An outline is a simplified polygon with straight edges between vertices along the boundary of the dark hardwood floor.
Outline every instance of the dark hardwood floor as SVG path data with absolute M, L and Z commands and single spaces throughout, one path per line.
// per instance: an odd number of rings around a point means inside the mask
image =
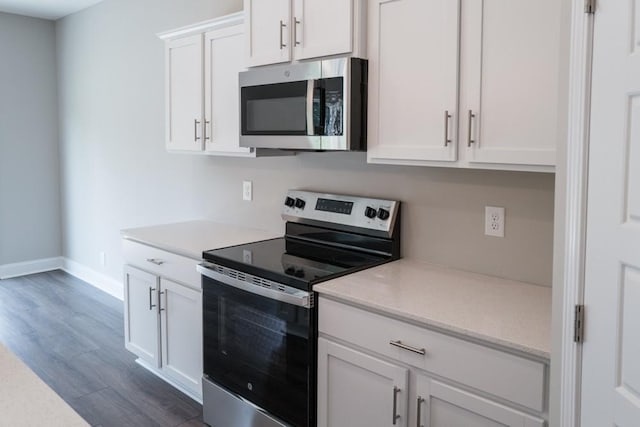
M 54 271 L 19 278 L 0 280 L 0 341 L 21 359 L 89 423 L 95 426 L 202 426 L 202 406 L 134 362 L 135 356 L 124 349 L 123 308 L 122 302 L 61 271 Z

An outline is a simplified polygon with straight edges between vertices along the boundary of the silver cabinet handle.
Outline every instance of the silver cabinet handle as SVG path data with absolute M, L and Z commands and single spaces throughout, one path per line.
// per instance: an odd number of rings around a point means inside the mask
M 417 399 L 417 420 L 416 427 L 424 427 L 424 426 L 421 422 L 421 418 L 422 416 L 421 411 L 421 407 L 422 405 L 425 401 L 425 399 L 420 396 L 418 396 Z
M 196 119 L 194 119 L 194 141 L 196 141 L 200 140 L 200 137 L 198 137 L 198 126 L 200 123 L 201 122 Z
M 451 115 L 447 109 L 444 113 L 445 128 L 444 137 L 444 143 L 445 147 L 449 145 L 448 144 L 452 142 L 449 138 L 449 121 L 452 116 Z
M 426 350 L 425 348 L 421 348 L 419 349 L 415 347 L 410 346 L 403 343 L 399 340 L 395 341 L 390 341 L 389 344 L 400 348 L 406 350 L 422 355 L 426 355 Z
M 402 390 L 396 386 L 394 386 L 393 391 L 393 405 L 392 424 L 396 426 L 396 422 L 400 417 L 400 416 L 397 412 L 397 397 L 398 393 Z
M 210 140 L 211 139 L 210 136 L 207 135 L 207 125 L 211 124 L 209 120 L 205 120 L 205 123 L 203 131 L 204 135 L 204 139 L 206 140 Z
M 159 312 L 165 311 L 165 308 L 162 308 L 162 301 L 160 295 L 164 295 L 167 293 L 164 291 L 162 291 L 160 292 L 159 293 L 158 301 L 159 305 Z
M 294 19 L 294 46 L 297 46 L 301 44 L 298 40 L 297 35 L 297 29 L 299 24 L 300 26 L 301 22 L 295 16 Z
M 158 265 L 158 266 L 164 264 L 165 262 L 161 260 L 153 258 L 147 258 L 146 261 L 153 264 Z
M 156 288 L 149 287 L 149 310 L 152 310 L 157 305 L 153 304 L 152 297 L 153 292 L 156 291 Z
M 286 28 L 287 25 L 281 20 L 280 21 L 280 50 L 281 50 L 286 47 L 286 44 L 284 44 L 283 37 L 283 29 Z
M 468 147 L 471 147 L 471 144 L 475 143 L 475 140 L 472 139 L 472 129 L 473 119 L 475 118 L 475 114 L 473 114 L 472 110 L 469 110 L 468 113 Z

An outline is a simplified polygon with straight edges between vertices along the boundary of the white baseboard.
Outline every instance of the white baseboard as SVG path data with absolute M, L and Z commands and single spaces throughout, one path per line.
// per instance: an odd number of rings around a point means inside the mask
M 123 283 L 106 275 L 68 258 L 63 258 L 62 270 L 113 296 L 123 301 L 124 294 Z
M 33 274 L 60 269 L 63 267 L 63 257 L 54 257 L 52 258 L 41 259 L 9 264 L 0 265 L 0 279 L 8 279 Z

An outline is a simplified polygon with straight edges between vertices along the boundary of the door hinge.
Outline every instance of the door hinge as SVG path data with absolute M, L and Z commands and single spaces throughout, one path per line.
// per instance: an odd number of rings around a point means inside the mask
M 584 305 L 575 305 L 574 312 L 574 342 L 578 343 L 582 343 L 584 338 Z
M 596 0 L 585 0 L 585 13 L 589 14 L 593 14 L 595 13 L 596 5 Z

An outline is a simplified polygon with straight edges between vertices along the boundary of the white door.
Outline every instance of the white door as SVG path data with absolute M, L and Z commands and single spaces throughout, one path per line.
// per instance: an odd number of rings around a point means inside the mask
M 203 67 L 202 34 L 191 36 L 166 42 L 165 62 L 166 82 L 166 142 L 168 150 L 189 151 L 202 151 L 203 147 L 202 120 Z
M 125 347 L 144 361 L 155 367 L 160 367 L 160 350 L 159 329 L 160 325 L 157 306 L 158 302 L 159 280 L 157 276 L 129 266 L 124 266 L 124 299 Z
M 202 345 L 202 298 L 200 292 L 161 277 L 161 295 L 160 302 L 162 341 L 162 369 L 168 377 L 180 383 L 198 396 L 202 395 L 202 385 L 201 381 L 203 372 Z
M 291 0 L 244 0 L 246 44 L 247 54 L 247 66 L 257 66 L 291 61 Z
M 555 166 L 555 151 L 558 140 L 560 82 L 560 48 L 563 2 L 555 0 L 520 1 L 508 0 L 462 0 L 461 79 L 461 143 L 469 162 L 478 163 Z
M 640 0 L 599 0 L 594 19 L 594 55 L 593 59 L 587 224 L 587 239 L 585 277 L 585 337 L 583 349 L 581 423 L 582 427 L 601 426 L 636 427 L 640 425 Z
M 243 69 L 244 57 L 243 51 L 244 41 L 243 25 L 239 25 L 205 33 L 205 40 L 205 142 L 205 149 L 208 153 L 222 155 L 251 155 L 251 149 L 239 146 L 239 95 L 239 86 L 238 73 Z
M 407 427 L 408 369 L 381 360 L 325 339 L 318 338 L 318 427 L 361 427 L 384 426 Z
M 416 391 L 415 400 L 412 405 L 415 412 L 414 417 L 420 416 L 419 422 L 411 425 L 435 427 L 542 427 L 546 424 L 542 419 L 528 415 L 493 401 L 418 374 L 416 380 Z
M 422 164 L 426 161 L 455 161 L 457 153 L 458 46 L 459 28 L 459 0 L 376 0 L 369 3 L 368 39 L 369 77 L 368 162 L 375 163 Z
M 353 21 L 353 0 L 295 0 L 295 4 L 292 23 L 293 29 L 293 37 L 294 55 L 296 60 L 348 53 L 352 51 Z

